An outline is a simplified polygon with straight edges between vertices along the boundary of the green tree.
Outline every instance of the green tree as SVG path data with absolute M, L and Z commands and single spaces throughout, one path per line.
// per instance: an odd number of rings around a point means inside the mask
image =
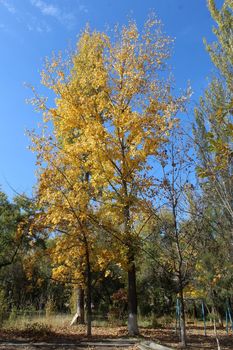
M 209 300 L 214 310 L 220 314 L 225 299 L 229 297 L 229 286 L 232 282 L 232 259 L 233 189 L 233 85 L 232 81 L 233 67 L 233 1 L 225 0 L 219 10 L 214 0 L 209 0 L 208 5 L 211 15 L 216 24 L 212 30 L 218 40 L 210 44 L 205 41 L 206 47 L 212 61 L 216 68 L 216 72 L 195 110 L 195 118 L 194 135 L 197 154 L 197 171 L 202 192 L 202 209 L 203 231 L 201 241 L 202 247 L 197 268 L 196 282 L 202 292 Z
M 198 156 L 198 175 L 203 179 L 202 186 L 213 190 L 208 193 L 212 193 L 212 202 L 220 201 L 222 210 L 231 227 L 233 220 L 233 182 L 232 184 L 233 174 L 233 150 L 232 146 L 233 136 L 233 121 L 232 117 L 233 109 L 233 85 L 232 81 L 233 67 L 233 15 L 232 11 L 233 7 L 232 1 L 225 0 L 221 9 L 217 10 L 214 0 L 209 0 L 208 4 L 210 12 L 217 25 L 213 30 L 218 40 L 212 44 L 206 44 L 206 46 L 211 58 L 217 69 L 217 74 L 212 80 L 204 95 L 200 100 L 200 104 L 195 110 L 195 114 L 196 122 L 194 128 L 195 143 L 197 148 Z
M 14 203 L 11 203 L 3 192 L 0 192 L 0 269 L 1 269 L 8 265 L 12 264 L 19 250 L 22 241 L 20 236 L 17 231 L 20 222 L 22 218 L 21 216 L 20 207 Z

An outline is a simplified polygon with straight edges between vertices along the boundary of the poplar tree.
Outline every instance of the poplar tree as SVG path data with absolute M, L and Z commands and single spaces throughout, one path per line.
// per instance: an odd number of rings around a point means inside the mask
M 206 47 L 217 70 L 215 77 L 213 78 L 200 101 L 199 105 L 195 110 L 196 123 L 194 129 L 195 138 L 198 154 L 198 173 L 200 177 L 204 179 L 204 187 L 212 197 L 212 203 L 216 200 L 221 203 L 222 213 L 224 212 L 229 223 L 232 225 L 233 213 L 232 171 L 233 167 L 232 159 L 233 153 L 232 143 L 233 139 L 233 121 L 232 117 L 233 111 L 233 85 L 232 81 L 233 67 L 233 1 L 225 0 L 221 9 L 217 9 L 216 5 L 214 0 L 208 0 L 208 6 L 211 14 L 216 24 L 212 31 L 217 36 L 217 41 L 211 44 L 206 43 Z
M 171 39 L 163 34 L 160 21 L 152 17 L 146 22 L 143 32 L 139 32 L 135 23 L 131 21 L 120 29 L 116 27 L 112 36 L 87 29 L 83 33 L 78 42 L 76 52 L 65 62 L 59 57 L 47 62 L 46 68 L 42 75 L 43 83 L 56 94 L 55 107 L 50 108 L 46 106 L 46 99 L 36 98 L 35 102 L 38 109 L 43 111 L 46 123 L 50 123 L 53 128 L 53 134 L 49 136 L 45 133 L 41 138 L 34 137 L 35 149 L 39 155 L 40 162 L 39 185 L 40 204 L 45 206 L 48 220 L 60 225 L 62 221 L 71 228 L 78 223 L 77 228 L 84 240 L 86 253 L 90 251 L 94 237 L 90 228 L 94 225 L 102 230 L 110 241 L 112 249 L 118 249 L 118 262 L 128 273 L 128 326 L 129 334 L 133 335 L 138 333 L 137 314 L 136 272 L 135 258 L 140 249 L 140 234 L 146 217 L 139 223 L 145 210 L 143 195 L 151 186 L 150 172 L 153 166 L 150 160 L 158 155 L 161 145 L 168 141 L 169 132 L 177 122 L 176 114 L 183 107 L 186 97 L 173 98 L 171 82 L 165 76 L 166 61 L 170 56 Z
M 215 23 L 213 32 L 218 40 L 208 45 L 205 40 L 206 47 L 212 61 L 215 66 L 216 72 L 199 103 L 195 110 L 195 117 L 196 121 L 194 129 L 195 143 L 197 148 L 198 160 L 197 172 L 199 176 L 202 189 L 202 194 L 203 208 L 202 215 L 205 223 L 202 242 L 203 246 L 203 252 L 197 267 L 198 276 L 196 281 L 202 286 L 204 294 L 210 297 L 213 309 L 217 313 L 220 300 L 228 297 L 226 291 L 231 280 L 230 272 L 232 264 L 232 247 L 233 201 L 233 147 L 233 85 L 232 81 L 233 69 L 233 2 L 230 0 L 224 0 L 222 7 L 218 9 L 214 0 L 209 0 L 208 5 L 211 15 Z

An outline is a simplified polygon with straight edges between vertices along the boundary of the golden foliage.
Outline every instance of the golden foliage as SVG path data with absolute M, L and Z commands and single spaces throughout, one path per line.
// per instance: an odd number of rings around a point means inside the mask
M 104 33 L 92 32 L 87 28 L 79 39 L 76 52 L 67 61 L 63 61 L 61 55 L 54 57 L 51 62 L 47 61 L 45 69 L 42 73 L 42 83 L 56 94 L 55 107 L 45 109 L 39 106 L 44 114 L 45 129 L 40 137 L 33 135 L 34 149 L 38 153 L 39 175 L 39 185 L 38 189 L 39 203 L 46 211 L 45 222 L 51 229 L 64 231 L 69 235 L 58 238 L 53 254 L 58 266 L 54 273 L 63 275 L 72 267 L 83 263 L 83 251 L 96 249 L 96 263 L 100 268 L 106 265 L 106 261 L 114 258 L 114 253 L 100 248 L 96 242 L 95 225 L 107 236 L 110 232 L 111 250 L 118 251 L 115 255 L 120 263 L 127 266 L 127 255 L 129 251 L 134 255 L 137 250 L 139 239 L 135 224 L 143 211 L 144 206 L 141 194 L 147 190 L 150 185 L 148 170 L 150 166 L 150 157 L 156 157 L 162 144 L 168 140 L 169 132 L 177 122 L 176 114 L 183 106 L 187 97 L 173 98 L 171 94 L 171 84 L 158 76 L 165 67 L 166 60 L 170 54 L 171 39 L 163 35 L 161 23 L 152 16 L 146 23 L 142 35 L 138 30 L 136 24 L 132 21 L 120 30 L 116 27 L 114 40 Z M 47 125 L 52 124 L 53 133 L 49 136 Z M 64 253 L 67 247 L 69 254 Z

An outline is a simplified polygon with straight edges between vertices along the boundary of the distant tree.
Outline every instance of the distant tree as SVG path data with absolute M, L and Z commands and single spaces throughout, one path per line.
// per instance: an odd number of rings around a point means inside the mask
M 151 315 L 151 321 L 153 326 L 158 326 L 158 322 L 157 318 L 166 314 L 171 316 L 174 306 L 174 302 L 177 292 L 177 283 L 169 260 L 164 257 L 164 244 L 166 244 L 166 238 L 161 235 L 166 221 L 163 221 L 164 217 L 162 218 L 158 212 L 158 216 L 149 221 L 148 225 L 143 229 L 142 246 L 141 245 L 142 251 L 139 257 L 138 265 L 140 266 L 138 274 L 138 283 L 139 305 L 140 314 L 147 317 Z
M 3 192 L 0 192 L 0 269 L 1 269 L 13 263 L 16 258 L 17 254 L 19 251 L 22 241 L 21 235 L 18 230 L 19 226 L 23 219 L 21 212 L 21 207 L 15 203 L 10 202 L 7 197 Z
M 2 191 L 0 194 L 0 268 L 1 280 L 0 284 L 3 291 L 9 304 L 7 308 L 14 306 L 17 307 L 22 307 L 26 301 L 32 300 L 32 284 L 27 276 L 26 270 L 24 267 L 24 261 L 26 261 L 26 256 L 29 257 L 34 247 L 43 244 L 39 237 L 39 232 L 31 232 L 31 223 L 35 214 L 35 210 L 33 202 L 23 195 L 17 195 L 11 202 Z M 33 265 L 33 260 L 31 254 L 30 264 Z M 33 277 L 37 278 L 36 273 Z M 30 289 L 30 293 L 26 292 Z M 30 282 L 31 284 L 29 289 Z

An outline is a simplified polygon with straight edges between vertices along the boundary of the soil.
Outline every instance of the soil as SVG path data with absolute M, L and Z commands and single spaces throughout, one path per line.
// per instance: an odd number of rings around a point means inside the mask
M 166 327 L 153 329 L 145 328 L 140 328 L 140 337 L 132 339 L 127 337 L 127 331 L 126 327 L 93 327 L 93 335 L 91 339 L 85 336 L 85 328 L 81 326 L 75 326 L 71 328 L 69 327 L 58 328 L 54 330 L 48 329 L 37 331 L 33 329 L 20 330 L 8 329 L 0 331 L 0 350 L 14 350 L 18 349 L 23 350 L 50 350 L 54 349 L 61 350 L 81 349 L 84 348 L 102 350 L 121 350 L 126 349 L 133 350 L 137 350 L 137 343 L 144 340 L 148 340 L 176 349 L 180 349 L 179 341 L 179 337 L 175 332 L 174 328 Z M 202 327 L 189 327 L 187 334 L 188 345 L 185 349 L 194 350 L 213 350 L 217 349 L 217 344 L 216 339 L 211 328 L 207 328 L 207 336 L 204 336 Z M 221 350 L 233 350 L 233 335 L 232 331 L 227 335 L 224 329 L 218 329 L 218 337 Z
M 187 345 L 186 349 L 193 350 L 213 350 L 218 349 L 215 335 L 212 328 L 210 326 L 207 330 L 207 334 L 205 337 L 204 333 L 203 328 L 199 327 L 192 327 L 187 330 Z M 172 348 L 175 349 L 180 349 L 179 337 L 176 333 L 174 328 L 168 328 L 150 329 L 143 329 L 141 332 L 147 339 Z M 233 334 L 232 330 L 227 336 L 225 329 L 218 329 L 217 333 L 220 345 L 221 350 L 233 350 Z

